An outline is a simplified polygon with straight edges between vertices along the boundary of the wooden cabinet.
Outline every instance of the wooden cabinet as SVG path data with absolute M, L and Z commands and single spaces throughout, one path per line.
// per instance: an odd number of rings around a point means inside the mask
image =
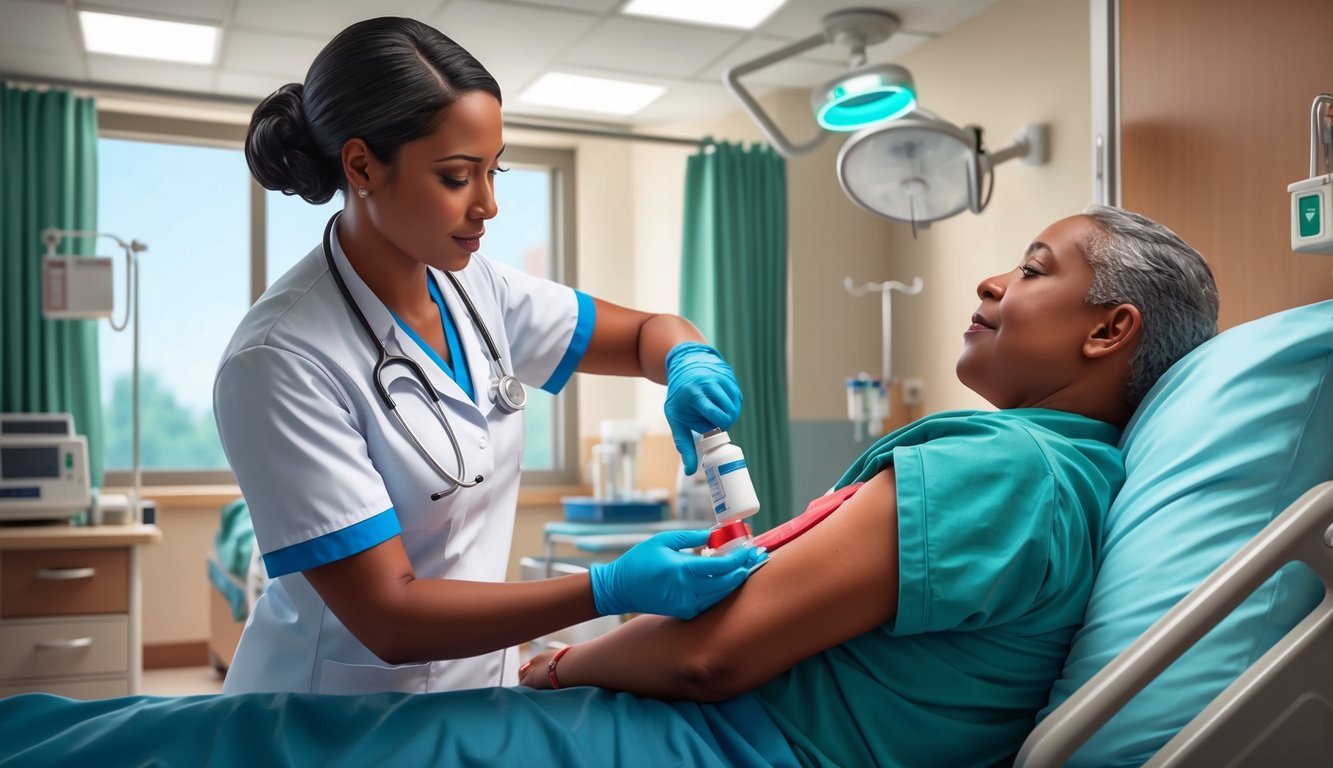
M 0 697 L 38 690 L 75 698 L 91 699 L 133 694 L 139 691 L 142 663 L 141 616 L 138 547 L 160 539 L 161 533 L 154 526 L 107 526 L 91 528 L 36 526 L 28 528 L 0 528 Z

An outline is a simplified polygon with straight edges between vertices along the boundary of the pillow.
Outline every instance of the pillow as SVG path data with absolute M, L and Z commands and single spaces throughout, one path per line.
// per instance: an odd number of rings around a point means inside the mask
M 1229 330 L 1206 342 L 1170 368 L 1147 395 L 1121 437 L 1128 476 L 1105 521 L 1099 567 L 1083 627 L 1075 636 L 1062 674 L 1040 719 L 1058 706 L 1304 492 L 1333 474 L 1333 300 L 1274 314 Z M 1303 564 L 1290 564 L 1263 585 L 1233 613 L 1130 702 L 1076 753 L 1069 766 L 1141 765 L 1315 606 L 1324 593 L 1320 581 Z

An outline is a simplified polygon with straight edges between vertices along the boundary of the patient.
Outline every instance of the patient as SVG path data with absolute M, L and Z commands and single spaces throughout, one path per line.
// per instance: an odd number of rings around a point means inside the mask
M 1081 214 L 1058 221 L 1037 236 L 1012 271 L 982 280 L 957 367 L 960 380 L 1001 410 L 941 413 L 920 420 L 873 444 L 837 482 L 848 498 L 821 523 L 781 549 L 738 592 L 691 622 L 644 616 L 558 657 L 543 653 L 523 671 L 523 683 L 536 688 L 583 686 L 575 690 L 488 689 L 431 695 L 380 694 L 355 698 L 254 695 L 174 702 L 159 740 L 142 740 L 160 700 L 98 702 L 66 708 L 38 699 L 19 712 L 0 701 L 0 744 L 32 744 L 22 758 L 68 757 L 38 735 L 32 728 L 84 727 L 134 754 L 198 756 L 238 738 L 269 760 L 380 762 L 431 759 L 451 764 L 986 765 L 1012 760 L 1058 675 L 1092 588 L 1103 518 L 1124 477 L 1116 440 L 1138 402 L 1165 369 L 1216 331 L 1217 297 L 1211 273 L 1201 256 L 1171 232 L 1139 215 L 1094 205 Z M 270 754 L 253 732 L 257 712 L 273 732 L 308 742 L 299 753 L 288 743 Z M 392 756 L 366 734 L 396 723 Z M 211 735 L 185 746 L 171 734 L 207 729 Z M 137 722 L 134 739 L 114 736 Z

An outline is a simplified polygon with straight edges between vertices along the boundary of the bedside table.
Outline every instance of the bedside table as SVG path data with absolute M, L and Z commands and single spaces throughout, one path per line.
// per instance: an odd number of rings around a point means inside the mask
M 129 695 L 139 692 L 142 670 L 141 603 L 139 545 L 160 541 L 162 531 L 150 525 L 80 527 L 56 526 L 0 527 L 0 697 L 27 692 L 46 692 L 74 698 L 93 699 Z

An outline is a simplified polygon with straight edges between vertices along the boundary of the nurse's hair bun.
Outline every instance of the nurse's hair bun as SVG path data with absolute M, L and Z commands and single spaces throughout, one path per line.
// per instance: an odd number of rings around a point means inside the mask
M 307 121 L 302 101 L 304 86 L 299 83 L 290 83 L 281 87 L 262 101 L 252 116 L 245 143 L 245 156 L 252 174 L 263 187 L 290 195 L 296 195 L 313 204 L 326 203 L 342 187 L 344 181 L 341 165 L 336 158 L 325 157 L 318 148 Z

